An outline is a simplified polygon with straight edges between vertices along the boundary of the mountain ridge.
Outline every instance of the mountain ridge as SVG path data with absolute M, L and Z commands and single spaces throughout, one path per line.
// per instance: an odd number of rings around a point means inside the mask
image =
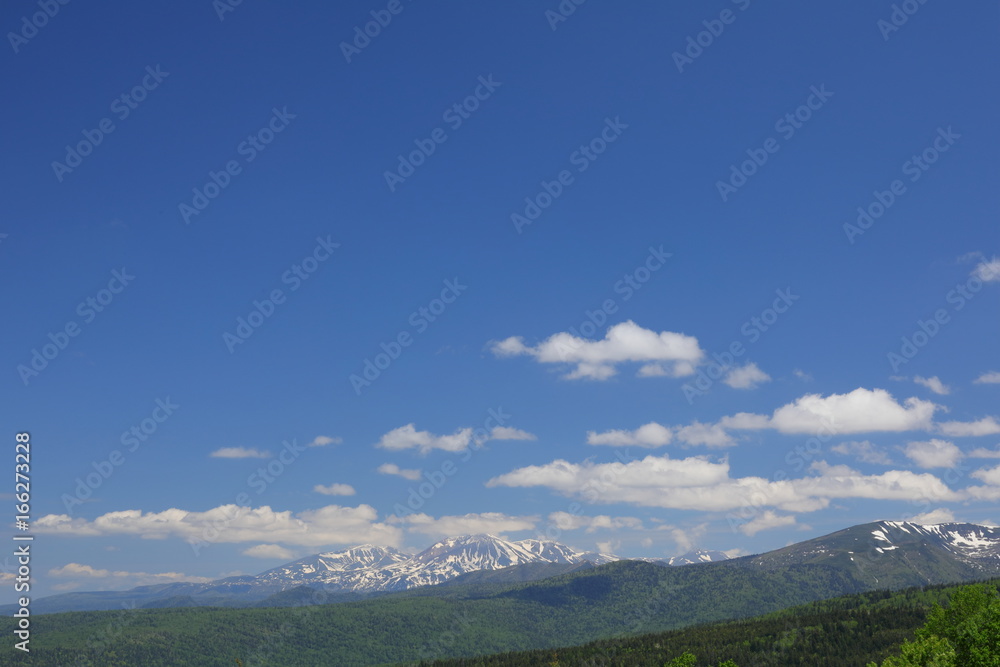
M 583 552 L 552 541 L 530 539 L 513 541 L 487 534 L 448 537 L 413 555 L 391 547 L 367 544 L 307 556 L 255 575 L 235 576 L 202 584 L 178 583 L 136 587 L 128 591 L 70 592 L 33 601 L 35 613 L 121 608 L 122 604 L 141 606 L 278 606 L 310 604 L 310 590 L 322 589 L 324 602 L 344 602 L 456 581 L 486 585 L 539 580 L 565 573 L 620 561 L 643 561 L 661 566 L 740 567 L 768 571 L 790 566 L 821 565 L 839 570 L 863 588 L 890 588 L 967 581 L 1000 575 L 1000 528 L 967 523 L 925 524 L 895 521 L 879 521 L 851 527 L 761 554 L 730 559 L 721 551 L 697 551 L 667 559 L 636 558 L 624 559 L 612 554 Z

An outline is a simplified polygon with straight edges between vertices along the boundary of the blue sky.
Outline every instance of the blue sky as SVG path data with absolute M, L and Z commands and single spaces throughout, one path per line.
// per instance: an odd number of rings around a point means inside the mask
M 608 3 L 527 3 L 240 3 L 199 2 L 88 5 L 23 2 L 5 5 L 7 118 L 2 255 L 6 432 L 30 431 L 35 595 L 259 572 L 292 558 L 369 541 L 417 550 L 450 533 L 491 532 L 521 539 L 546 534 L 570 545 L 632 556 L 670 556 L 694 547 L 759 552 L 878 518 L 999 522 L 997 300 L 996 87 L 985 73 L 998 58 L 995 3 L 923 4 L 853 2 L 821 5 L 738 0 L 623 9 Z

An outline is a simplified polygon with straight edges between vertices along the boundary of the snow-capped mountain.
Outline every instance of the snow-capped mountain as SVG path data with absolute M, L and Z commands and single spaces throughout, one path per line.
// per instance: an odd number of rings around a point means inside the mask
M 729 559 L 729 556 L 724 552 L 712 550 L 694 550 L 679 556 L 671 557 L 666 561 L 668 565 L 675 566 L 723 561 Z
M 323 553 L 280 566 L 252 578 L 260 585 L 290 587 L 303 585 L 322 586 L 328 591 L 370 592 L 403 590 L 411 587 L 438 584 L 468 572 L 497 569 L 534 563 L 574 564 L 584 562 L 599 564 L 618 560 L 617 556 L 592 552 L 580 552 L 556 542 L 536 540 L 508 541 L 492 535 L 473 535 L 444 539 L 418 554 L 410 556 L 392 548 L 364 545 L 338 552 Z
M 142 586 L 126 591 L 102 591 L 65 593 L 33 601 L 36 613 L 121 608 L 122 604 L 146 607 L 207 605 L 216 606 L 284 606 L 316 603 L 309 588 L 325 590 L 331 602 L 354 600 L 373 594 L 447 582 L 467 573 L 476 582 L 528 582 L 622 559 L 612 554 L 578 551 L 555 542 L 534 540 L 510 541 L 491 535 L 473 535 L 446 539 L 413 556 L 389 547 L 363 545 L 307 557 L 254 576 L 237 576 L 205 583 L 173 583 Z M 1000 575 L 1000 527 L 960 523 L 928 525 L 896 521 L 882 521 L 859 525 L 762 554 L 729 559 L 722 552 L 696 551 L 666 560 L 649 558 L 635 558 L 662 566 L 704 563 L 697 576 L 727 568 L 813 570 L 819 581 L 834 582 L 845 592 L 980 580 Z M 492 572 L 519 565 L 528 566 L 505 572 Z M 15 613 L 11 606 L 0 613 Z
M 802 564 L 830 565 L 845 570 L 868 586 L 888 588 L 972 580 L 1000 575 L 1000 528 L 966 523 L 952 523 L 929 525 L 898 521 L 879 521 L 853 527 L 760 555 L 737 559 L 734 563 L 765 567 L 774 567 Z

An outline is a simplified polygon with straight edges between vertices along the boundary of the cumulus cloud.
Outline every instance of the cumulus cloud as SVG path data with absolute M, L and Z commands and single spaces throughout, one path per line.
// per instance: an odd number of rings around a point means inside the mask
M 840 443 L 831 447 L 831 451 L 848 456 L 852 456 L 861 462 L 874 464 L 891 465 L 892 462 L 886 451 L 878 447 L 869 441 L 851 441 Z
M 911 522 L 924 525 L 931 525 L 956 522 L 956 518 L 950 510 L 943 508 L 939 508 L 928 512 L 916 515 L 907 520 Z
M 533 529 L 538 521 L 538 516 L 510 516 L 495 512 L 487 512 L 452 516 L 432 517 L 426 514 L 411 514 L 400 517 L 390 517 L 389 522 L 404 524 L 409 531 L 435 537 L 445 537 L 472 534 L 499 534 Z
M 701 445 L 712 447 L 722 447 L 734 444 L 733 439 L 728 435 L 723 427 L 717 424 L 706 424 L 696 421 L 689 425 L 673 429 L 655 422 L 648 423 L 634 430 L 611 430 L 603 432 L 588 431 L 587 442 L 592 445 L 607 445 L 620 447 L 633 446 L 652 448 L 664 446 L 676 440 L 683 444 L 692 446 Z
M 720 424 L 705 424 L 695 421 L 688 425 L 677 429 L 676 436 L 682 442 L 688 445 L 703 445 L 709 447 L 725 447 L 734 444 L 733 440 Z
M 779 515 L 772 510 L 766 510 L 749 521 L 740 525 L 738 529 L 746 535 L 751 537 L 762 531 L 784 527 L 797 525 L 796 517 L 789 515 Z
M 971 451 L 968 455 L 971 458 L 1000 458 L 1000 447 L 994 449 L 978 448 Z
M 994 417 L 988 416 L 977 421 L 971 422 L 962 422 L 958 421 L 942 422 L 937 425 L 939 431 L 946 436 L 959 437 L 991 435 L 1000 433 L 1000 425 Z
M 317 447 L 326 446 L 332 444 L 340 444 L 343 442 L 342 438 L 325 436 L 319 435 L 306 445 L 312 447 Z
M 244 555 L 256 558 L 269 559 L 279 559 L 287 561 L 294 559 L 296 555 L 294 552 L 276 544 L 260 544 L 246 549 L 241 552 Z
M 702 538 L 707 531 L 708 526 L 707 522 L 694 527 L 686 529 L 672 526 L 665 526 L 661 528 L 669 531 L 671 537 L 677 546 L 680 555 L 694 550 L 698 541 Z
M 950 388 L 943 383 L 936 375 L 929 378 L 925 378 L 920 376 L 913 377 L 914 382 L 927 388 L 937 395 L 946 395 L 950 393 Z
M 335 496 L 351 496 L 356 494 L 356 490 L 353 486 L 346 484 L 335 483 L 327 486 L 321 485 L 316 485 L 313 487 L 313 491 L 321 494 Z
M 627 529 L 640 530 L 644 527 L 641 519 L 634 517 L 613 517 L 606 515 L 589 516 L 561 511 L 549 513 L 548 519 L 553 525 L 563 531 L 583 529 L 589 534 L 602 529 L 610 530 Z
M 906 456 L 917 465 L 922 468 L 952 468 L 963 456 L 961 450 L 951 442 L 937 439 L 926 441 L 909 442 L 903 449 Z
M 399 546 L 402 535 L 398 528 L 377 521 L 377 511 L 369 505 L 350 507 L 332 505 L 296 513 L 289 511 L 276 511 L 267 506 L 253 508 L 230 504 L 199 512 L 173 508 L 157 512 L 145 512 L 139 509 L 110 512 L 90 520 L 59 514 L 46 515 L 34 521 L 37 533 L 82 537 L 134 536 L 146 539 L 182 538 L 192 544 L 213 543 L 278 542 L 285 544 L 303 546 L 351 545 L 365 543 Z
M 742 412 L 734 415 L 724 417 L 719 421 L 719 425 L 724 428 L 739 430 L 758 430 L 772 428 L 771 423 L 769 418 L 765 415 Z
M 996 371 L 992 371 L 984 373 L 974 380 L 974 383 L 981 384 L 1000 384 L 1000 372 Z
M 536 440 L 537 436 L 526 431 L 511 427 L 497 426 L 490 431 L 489 440 L 516 440 L 521 441 Z
M 616 374 L 618 363 L 637 362 L 645 364 L 639 373 L 644 376 L 667 375 L 678 377 L 693 374 L 695 365 L 702 360 L 704 353 L 695 337 L 667 331 L 657 332 L 643 328 L 630 320 L 608 328 L 603 340 L 584 339 L 565 332 L 557 333 L 534 346 L 525 345 L 523 337 L 513 337 L 491 343 L 491 351 L 498 357 L 528 355 L 540 363 L 569 364 L 575 366 L 564 378 L 604 380 Z
M 984 282 L 993 282 L 1000 281 L 1000 259 L 995 257 L 990 260 L 984 260 L 978 264 L 972 271 L 972 275 Z
M 932 499 L 953 501 L 961 497 L 930 473 L 919 474 L 909 471 L 891 470 L 879 475 L 864 475 L 845 466 L 830 466 L 824 462 L 813 463 L 810 476 L 796 479 L 773 481 L 758 477 L 732 478 L 728 460 L 713 461 L 705 457 L 676 458 L 648 456 L 641 460 L 600 464 L 589 461 L 574 463 L 559 459 L 547 464 L 523 467 L 488 480 L 487 487 L 546 487 L 563 495 L 580 498 L 589 503 L 613 504 L 622 502 L 640 506 L 707 511 L 725 511 L 747 506 L 766 506 L 793 512 L 814 511 L 827 507 L 832 498 L 853 498 L 893 500 Z
M 463 428 L 450 435 L 439 436 L 426 431 L 417 431 L 414 424 L 410 423 L 384 434 L 375 446 L 394 451 L 416 448 L 422 454 L 426 454 L 435 449 L 439 449 L 451 452 L 458 452 L 467 449 L 471 441 L 473 429 L 469 428 Z
M 929 429 L 935 411 L 939 406 L 931 402 L 913 398 L 906 399 L 903 404 L 897 403 L 890 393 L 883 389 L 870 390 L 859 388 L 847 394 L 832 394 L 825 397 L 818 394 L 808 394 L 775 410 L 770 418 L 744 413 L 723 419 L 720 424 L 732 428 L 773 428 L 781 432 L 790 434 L 831 432 L 843 434 L 882 431 L 903 431 Z
M 109 580 L 107 585 L 116 586 L 130 585 L 134 586 L 161 583 L 183 582 L 202 583 L 213 581 L 209 578 L 193 576 L 175 572 L 157 573 L 135 572 L 120 570 L 99 569 L 88 565 L 72 562 L 63 566 L 50 569 L 48 575 L 57 578 L 68 578 L 82 580 L 98 579 Z
M 771 377 L 760 369 L 755 363 L 749 363 L 743 366 L 731 369 L 722 380 L 724 384 L 737 389 L 752 389 L 762 383 L 770 381 Z
M 589 431 L 587 435 L 587 443 L 593 445 L 628 446 L 637 446 L 651 448 L 667 445 L 673 440 L 673 434 L 669 428 L 655 422 L 650 422 L 632 431 L 624 430 L 611 430 L 600 433 Z
M 381 474 L 399 476 L 412 481 L 419 480 L 421 477 L 421 471 L 418 469 L 404 469 L 393 463 L 384 463 L 377 468 L 377 472 Z
M 991 486 L 1000 487 L 1000 465 L 990 468 L 985 468 L 977 470 L 971 473 L 972 477 L 980 480 Z
M 228 458 L 233 459 L 252 458 L 265 459 L 272 455 L 268 452 L 250 448 L 240 447 L 224 447 L 212 452 L 210 456 L 216 458 Z

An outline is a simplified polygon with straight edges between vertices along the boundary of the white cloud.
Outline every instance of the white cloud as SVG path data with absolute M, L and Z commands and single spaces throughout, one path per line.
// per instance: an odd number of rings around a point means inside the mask
M 588 431 L 587 442 L 592 445 L 606 445 L 622 447 L 631 446 L 650 448 L 665 446 L 676 439 L 686 445 L 703 445 L 711 447 L 724 447 L 735 443 L 722 426 L 715 424 L 706 424 L 696 421 L 689 425 L 672 429 L 655 422 L 648 423 L 634 430 L 612 430 L 601 432 Z
M 975 471 L 970 475 L 974 478 L 982 481 L 991 486 L 995 486 L 1000 487 L 1000 465 L 994 467 L 981 469 Z
M 707 532 L 708 524 L 704 523 L 692 528 L 686 529 L 678 527 L 663 527 L 669 530 L 671 537 L 676 544 L 680 555 L 694 550 L 697 543 L 704 535 Z
M 356 491 L 354 487 L 347 484 L 335 483 L 327 486 L 321 485 L 316 485 L 313 487 L 313 491 L 321 494 L 335 496 L 351 496 L 356 494 Z
M 813 475 L 797 479 L 773 481 L 758 477 L 731 478 L 728 460 L 713 462 L 705 457 L 675 458 L 648 456 L 644 459 L 621 463 L 596 464 L 590 461 L 573 463 L 560 459 L 547 464 L 520 468 L 489 480 L 486 486 L 529 487 L 547 487 L 566 496 L 578 497 L 589 503 L 613 504 L 623 502 L 640 506 L 707 511 L 725 511 L 750 506 L 767 506 L 793 512 L 813 511 L 827 507 L 832 498 L 860 498 L 890 500 L 934 499 L 941 500 L 957 500 L 961 497 L 932 474 L 897 470 L 891 470 L 879 475 L 863 475 L 845 466 L 830 466 L 823 461 L 812 465 Z
M 749 363 L 743 366 L 731 369 L 723 379 L 723 383 L 733 388 L 740 389 L 752 389 L 762 383 L 770 381 L 771 377 L 760 369 L 755 363 Z
M 847 394 L 834 394 L 824 397 L 818 394 L 808 394 L 775 410 L 767 425 L 783 433 L 819 433 L 825 430 L 840 434 L 882 431 L 899 431 L 929 429 L 934 412 L 939 407 L 933 403 L 912 397 L 900 404 L 884 389 L 871 390 L 859 388 Z M 761 420 L 759 415 L 748 415 L 741 413 L 743 422 L 750 422 L 753 427 L 760 428 Z M 722 421 L 724 425 L 737 429 L 736 423 Z
M 340 444 L 343 442 L 342 438 L 336 437 L 323 436 L 321 435 L 313 439 L 307 446 L 312 447 L 319 447 L 334 444 Z
M 972 271 L 972 275 L 984 282 L 991 282 L 1000 281 L 1000 259 L 995 257 L 991 260 L 985 260 L 979 263 Z
M 393 463 L 384 463 L 377 468 L 377 472 L 381 474 L 399 476 L 412 481 L 419 480 L 421 477 L 421 471 L 418 469 L 404 469 Z
M 473 429 L 469 428 L 463 428 L 450 435 L 439 436 L 426 431 L 417 431 L 413 422 L 384 434 L 375 446 L 394 451 L 415 448 L 422 454 L 426 454 L 434 449 L 439 449 L 452 452 L 458 452 L 467 449 L 470 443 Z
M 1000 372 L 995 371 L 992 371 L 984 373 L 974 380 L 974 383 L 981 384 L 1000 384 Z
M 209 578 L 186 575 L 178 572 L 155 573 L 135 572 L 118 570 L 98 569 L 88 565 L 72 562 L 60 567 L 53 568 L 48 571 L 49 576 L 60 578 L 87 579 L 126 580 L 117 583 L 118 586 L 127 584 L 135 586 L 161 583 L 182 582 L 205 583 L 213 580 Z
M 869 441 L 850 441 L 837 444 L 831 448 L 832 451 L 841 454 L 854 457 L 861 462 L 874 464 L 891 465 L 892 462 L 885 450 L 878 447 Z
M 909 442 L 903 449 L 906 456 L 921 468 L 952 468 L 963 456 L 961 450 L 951 442 L 937 439 L 926 441 Z
M 267 458 L 271 456 L 269 452 L 249 448 L 239 447 L 225 447 L 212 452 L 210 456 L 216 458 L 230 458 L 234 459 L 249 458 L 256 458 L 260 459 Z
M 314 547 L 366 543 L 399 546 L 402 535 L 398 528 L 377 521 L 377 511 L 369 505 L 346 507 L 332 505 L 296 513 L 289 511 L 276 511 L 267 506 L 252 508 L 231 504 L 217 507 L 203 512 L 189 511 L 173 508 L 158 512 L 145 512 L 139 509 L 110 512 L 91 520 L 61 515 L 45 515 L 35 521 L 35 532 L 67 536 L 134 536 L 146 539 L 181 538 L 193 544 L 214 543 L 275 542 L 284 544 Z
M 279 559 L 289 561 L 295 558 L 296 553 L 277 544 L 260 544 L 244 550 L 240 553 L 247 556 L 266 559 Z
M 794 369 L 793 373 L 797 378 L 805 382 L 813 381 L 813 376 L 799 369 Z
M 676 377 L 693 374 L 695 365 L 702 360 L 704 353 L 695 337 L 667 331 L 657 332 L 643 328 L 629 320 L 610 327 L 602 340 L 583 339 L 566 332 L 554 334 L 534 347 L 525 345 L 522 337 L 511 337 L 491 344 L 491 350 L 497 357 L 527 355 L 541 363 L 572 364 L 576 367 L 564 377 L 568 379 L 581 379 L 604 380 L 616 374 L 616 365 L 625 362 L 645 363 L 639 374 L 646 376 L 671 374 Z
M 739 430 L 757 430 L 771 428 L 770 420 L 767 416 L 750 413 L 742 412 L 731 416 L 724 417 L 719 421 L 719 425 L 724 428 Z
M 1000 458 L 1000 447 L 994 449 L 978 448 L 972 451 L 968 455 L 969 458 Z
M 695 421 L 688 425 L 677 429 L 676 435 L 679 440 L 689 445 L 702 445 L 710 447 L 725 447 L 734 444 L 734 440 L 728 435 L 723 427 L 717 424 L 705 424 Z
M 956 518 L 950 510 L 943 508 L 939 508 L 928 512 L 916 515 L 908 519 L 909 522 L 925 525 L 931 525 L 956 522 Z
M 929 378 L 925 378 L 920 376 L 913 377 L 914 382 L 927 388 L 937 395 L 946 395 L 950 393 L 950 388 L 943 383 L 936 375 Z
M 953 437 L 980 436 L 1000 433 L 1000 425 L 994 417 L 988 416 L 977 421 L 971 422 L 961 422 L 957 421 L 943 422 L 937 425 L 938 429 L 942 434 Z
M 411 514 L 401 517 L 390 517 L 389 522 L 405 524 L 409 531 L 435 537 L 445 537 L 474 534 L 498 534 L 534 529 L 538 520 L 538 516 L 511 516 L 494 512 L 472 513 L 459 516 L 432 517 L 426 514 Z
M 561 511 L 549 513 L 547 518 L 554 525 L 562 531 L 575 530 L 584 528 L 588 534 L 600 529 L 612 530 L 627 529 L 640 530 L 644 527 L 641 519 L 634 517 L 613 517 L 606 515 L 589 516 Z
M 656 363 L 642 365 L 637 372 L 637 377 L 665 377 L 673 374 L 661 364 Z
M 612 430 L 600 433 L 589 431 L 587 435 L 587 443 L 593 445 L 630 446 L 637 446 L 651 448 L 667 445 L 672 441 L 673 435 L 669 428 L 655 422 L 650 422 L 632 431 L 622 430 Z
M 797 525 L 796 517 L 790 515 L 779 515 L 772 510 L 766 510 L 751 520 L 739 526 L 739 530 L 746 535 L 751 537 L 762 531 Z
M 490 431 L 489 440 L 536 440 L 537 436 L 526 431 L 511 427 L 497 426 Z

